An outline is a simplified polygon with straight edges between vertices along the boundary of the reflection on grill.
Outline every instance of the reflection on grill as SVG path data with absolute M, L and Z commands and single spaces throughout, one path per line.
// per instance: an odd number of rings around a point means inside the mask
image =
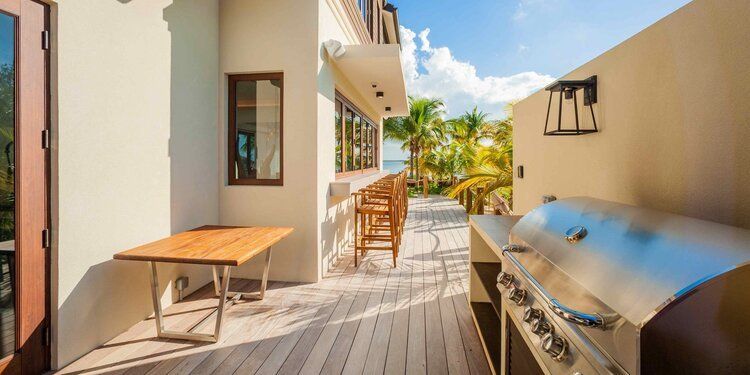
M 526 215 L 512 228 L 509 240 L 514 246 L 501 250 L 502 272 L 498 278 L 497 288 L 503 296 L 503 309 L 507 314 L 509 329 L 503 330 L 507 340 L 517 334 L 525 336 L 527 340 L 513 340 L 504 356 L 517 367 L 517 343 L 525 343 L 538 354 L 535 362 L 552 373 L 721 373 L 747 373 L 750 369 L 750 324 L 745 317 L 750 308 L 747 291 L 750 286 L 750 231 L 671 214 L 588 198 L 570 198 L 543 205 Z

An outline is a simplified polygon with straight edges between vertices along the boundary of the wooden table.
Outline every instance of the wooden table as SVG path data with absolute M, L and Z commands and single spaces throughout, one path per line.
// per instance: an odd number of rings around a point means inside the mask
M 122 252 L 115 254 L 113 259 L 124 260 L 145 261 L 150 263 L 151 269 L 150 275 L 152 298 L 158 337 L 178 339 L 217 342 L 220 337 L 224 311 L 241 298 L 263 299 L 266 288 L 271 255 L 271 246 L 292 233 L 293 228 L 283 227 L 237 227 L 208 225 L 184 232 Z M 162 308 L 160 300 L 156 262 L 197 264 L 212 266 L 214 288 L 219 300 L 217 309 L 197 323 L 186 332 L 181 332 L 165 330 Z M 264 269 L 259 293 L 232 292 L 228 290 L 231 268 L 242 264 L 264 252 L 266 252 Z M 213 334 L 194 333 L 215 313 L 217 315 L 215 329 Z M 222 276 L 220 281 L 217 267 L 222 267 Z M 227 301 L 227 297 L 232 299 Z

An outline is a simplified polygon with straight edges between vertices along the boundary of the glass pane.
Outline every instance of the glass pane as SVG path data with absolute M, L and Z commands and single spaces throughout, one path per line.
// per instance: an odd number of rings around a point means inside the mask
M 352 141 L 353 137 L 353 121 L 354 113 L 347 106 L 345 121 L 346 121 L 345 128 L 345 136 L 346 166 L 346 170 L 349 171 L 353 170 L 354 163 L 353 162 L 353 145 Z
M 354 121 L 354 170 L 361 169 L 361 120 L 360 116 L 356 115 Z
M 341 123 L 342 103 L 336 99 L 335 104 L 335 125 L 334 123 L 335 131 L 335 172 L 338 173 L 342 172 L 342 145 L 341 141 L 342 133 Z
M 363 118 L 361 125 L 361 163 L 362 168 L 366 168 L 367 156 L 367 135 L 366 137 L 367 131 L 367 124 Z
M 363 126 L 363 164 L 364 168 L 369 168 L 370 152 L 369 146 L 370 140 L 369 135 L 370 127 L 369 123 L 365 123 Z
M 0 357 L 5 357 L 15 352 L 15 334 L 16 330 L 15 305 L 15 187 L 14 181 L 15 173 L 15 147 L 14 143 L 15 125 L 15 19 L 11 16 L 0 13 Z
M 373 167 L 379 167 L 379 154 L 378 156 L 379 148 L 379 143 L 378 132 L 377 128 L 373 128 Z
M 280 179 L 281 165 L 281 80 L 255 80 L 253 81 L 240 81 L 236 83 L 236 114 L 237 144 L 235 167 L 236 178 L 261 179 Z
M 368 164 L 368 168 L 372 168 L 373 166 L 373 146 L 374 142 L 373 135 L 373 126 L 368 124 Z

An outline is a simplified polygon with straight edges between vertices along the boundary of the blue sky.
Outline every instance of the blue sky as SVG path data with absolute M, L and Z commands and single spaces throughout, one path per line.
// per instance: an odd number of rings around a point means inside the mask
M 409 95 L 439 96 L 445 100 L 449 117 L 471 109 L 475 105 L 496 117 L 504 117 L 503 108 L 508 101 L 520 99 L 526 96 L 620 43 L 689 2 L 684 0 L 469 0 L 393 0 L 399 11 L 405 76 Z M 384 160 L 403 159 L 404 155 L 396 144 L 387 143 L 384 148 Z

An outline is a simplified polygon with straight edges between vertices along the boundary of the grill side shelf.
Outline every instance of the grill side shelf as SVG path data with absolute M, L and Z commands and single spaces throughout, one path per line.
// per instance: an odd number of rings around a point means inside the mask
M 501 302 L 501 296 L 499 291 L 496 286 L 497 281 L 496 280 L 497 276 L 501 271 L 501 263 L 477 262 L 472 262 L 472 266 L 474 270 L 489 298 L 491 304 L 499 320 L 502 315 Z

